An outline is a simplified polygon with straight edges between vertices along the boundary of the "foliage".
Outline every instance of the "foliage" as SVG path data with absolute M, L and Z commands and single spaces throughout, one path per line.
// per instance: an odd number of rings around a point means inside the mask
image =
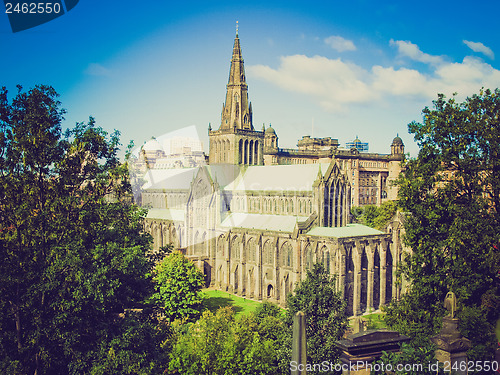
M 179 251 L 174 251 L 163 259 L 163 261 L 157 265 L 154 271 L 155 292 L 151 298 L 162 307 L 163 314 L 171 321 L 178 319 L 196 320 L 199 316 L 202 308 L 202 296 L 201 292 L 204 282 L 204 275 L 198 268 Z
M 341 339 L 347 327 L 346 303 L 342 298 L 340 292 L 335 291 L 334 278 L 327 273 L 322 263 L 317 263 L 307 273 L 306 279 L 300 282 L 295 289 L 293 294 L 289 295 L 287 299 L 287 312 L 286 321 L 289 328 L 288 335 L 288 347 L 287 359 L 280 362 L 285 365 L 290 364 L 291 354 L 291 331 L 294 315 L 299 311 L 305 312 L 306 318 L 307 355 L 309 363 L 319 363 L 326 361 L 334 363 L 339 359 L 340 351 L 335 345 L 335 341 Z
M 399 180 L 399 206 L 408 213 L 405 228 L 407 245 L 412 248 L 413 254 L 404 260 L 403 273 L 412 285 L 407 295 L 387 308 L 386 322 L 402 332 L 413 337 L 435 335 L 440 327 L 440 317 L 444 315 L 443 300 L 450 289 L 457 295 L 462 334 L 468 334 L 474 346 L 484 345 L 483 353 L 468 353 L 476 359 L 487 360 L 491 358 L 493 348 L 490 333 L 500 310 L 500 280 L 497 273 L 500 268 L 500 253 L 498 247 L 500 240 L 500 90 L 493 91 L 485 90 L 458 104 L 454 98 L 447 100 L 440 94 L 434 104 L 434 109 L 424 108 L 424 123 L 410 123 L 409 127 L 420 147 L 418 158 L 407 160 L 404 173 Z M 479 333 L 473 327 L 481 327 L 483 331 Z
M 116 155 L 119 143 L 117 133 L 110 136 L 96 125 L 92 117 L 87 124 L 80 123 L 62 135 L 61 122 L 64 114 L 53 88 L 46 86 L 37 86 L 26 93 L 20 88 L 10 103 L 5 87 L 0 90 L 0 356 L 0 370 L 7 372 L 52 374 L 88 371 L 97 347 L 105 339 L 114 323 L 114 315 L 125 308 L 142 307 L 145 297 L 151 293 L 150 263 L 144 255 L 150 244 L 150 236 L 142 232 L 143 211 L 125 201 L 125 197 L 130 188 L 126 173 L 127 167 L 120 164 Z
M 279 319 L 276 313 L 279 309 L 266 306 L 256 312 L 236 318 L 233 310 L 229 307 L 220 308 L 215 314 L 206 309 L 198 321 L 187 326 L 180 326 L 177 340 L 172 351 L 169 369 L 171 373 L 177 373 L 198 375 L 237 374 L 280 374 L 277 365 L 276 352 L 281 346 L 279 340 L 284 328 L 283 321 Z
M 99 351 L 94 357 L 90 374 L 95 375 L 134 374 L 160 374 L 168 367 L 168 356 L 172 342 L 172 333 L 169 325 L 158 321 L 150 316 L 140 313 L 127 313 L 108 330 L 108 336 L 99 345 Z M 72 372 L 78 373 L 75 367 Z
M 435 357 L 435 346 L 428 341 L 425 340 L 421 341 L 416 341 L 402 344 L 401 349 L 399 353 L 391 353 L 383 352 L 381 359 L 372 367 L 371 375 L 386 375 L 389 371 L 377 371 L 375 370 L 390 369 L 390 374 L 401 375 L 439 375 L 450 374 L 450 372 L 444 372 L 442 364 L 439 364 Z
M 386 201 L 379 207 L 372 205 L 368 205 L 361 207 L 353 207 L 351 210 L 354 220 L 364 225 L 372 227 L 378 229 L 383 229 L 394 216 L 397 211 L 397 202 L 393 201 Z

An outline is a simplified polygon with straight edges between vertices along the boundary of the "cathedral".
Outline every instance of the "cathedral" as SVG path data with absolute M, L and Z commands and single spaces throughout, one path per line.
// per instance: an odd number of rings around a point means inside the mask
M 284 306 L 287 295 L 316 262 L 322 262 L 329 273 L 336 276 L 336 286 L 348 303 L 348 314 L 352 316 L 376 310 L 394 298 L 399 298 L 402 287 L 396 283 L 395 272 L 403 252 L 400 238 L 402 229 L 400 221 L 394 220 L 382 231 L 351 222 L 350 208 L 366 204 L 379 204 L 396 197 L 397 192 L 391 183 L 400 174 L 404 145 L 398 136 L 392 141 L 390 154 L 376 154 L 341 148 L 337 139 L 303 137 L 298 143 L 298 149 L 279 149 L 277 132 L 270 126 L 256 131 L 253 122 L 253 110 L 249 98 L 239 37 L 236 32 L 225 99 L 218 129 L 209 128 L 209 154 L 200 163 L 200 151 L 183 153 L 190 163 L 183 163 L 177 155 L 176 164 L 168 163 L 160 144 L 153 140 L 144 145 L 141 154 L 145 182 L 141 190 L 141 204 L 149 209 L 145 224 L 146 229 L 153 235 L 155 249 L 171 244 L 192 259 L 204 273 L 207 285 L 257 300 L 267 300 Z

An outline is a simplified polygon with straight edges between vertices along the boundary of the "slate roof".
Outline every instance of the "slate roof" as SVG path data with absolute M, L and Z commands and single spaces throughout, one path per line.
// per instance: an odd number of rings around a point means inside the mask
M 330 163 L 320 163 L 316 164 L 279 165 L 273 166 L 255 166 L 243 167 L 239 174 L 234 174 L 234 179 L 224 186 L 224 190 L 241 191 L 311 191 L 314 181 L 317 179 L 320 168 L 323 176 L 328 169 Z
M 358 224 L 348 224 L 343 227 L 315 227 L 305 234 L 311 236 L 342 238 L 361 236 L 365 236 L 385 234 L 384 232 L 378 230 L 364 225 Z
M 159 219 L 177 221 L 184 221 L 185 215 L 185 210 L 181 209 L 166 209 L 152 208 L 148 210 L 148 212 L 146 218 L 151 219 Z
M 221 224 L 221 226 L 229 229 L 234 228 L 239 228 L 286 232 L 292 232 L 295 226 L 297 221 L 303 221 L 307 220 L 307 217 L 284 216 L 280 215 L 250 214 L 242 213 L 231 213 Z
M 150 169 L 143 177 L 146 181 L 142 188 L 143 189 L 175 190 L 180 189 L 190 189 L 190 184 L 198 169 L 197 166 L 193 168 L 162 169 Z

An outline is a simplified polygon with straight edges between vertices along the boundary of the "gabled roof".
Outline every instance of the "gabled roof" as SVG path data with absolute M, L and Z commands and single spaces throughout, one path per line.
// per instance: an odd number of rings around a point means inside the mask
M 277 165 L 275 166 L 250 166 L 242 169 L 241 173 L 230 183 L 225 186 L 223 190 L 242 191 L 312 191 L 314 182 L 318 177 L 318 171 L 323 175 L 328 169 L 330 163 L 319 163 L 317 164 Z
M 298 220 L 299 221 L 303 221 L 307 220 L 307 217 L 300 217 L 276 215 L 255 214 L 237 213 L 232 213 L 221 223 L 221 227 L 230 229 L 233 228 L 239 228 L 263 230 L 271 231 L 292 232 Z
M 221 189 L 228 191 L 312 191 L 314 183 L 320 176 L 327 177 L 333 170 L 330 163 L 318 163 L 316 164 L 280 165 L 272 166 L 243 166 L 227 164 L 218 164 L 205 166 L 210 178 L 219 185 Z M 158 189 L 162 190 L 177 189 L 188 189 L 200 166 L 193 168 L 165 169 L 150 169 L 144 177 L 146 181 L 142 189 Z
M 169 220 L 181 222 L 184 221 L 185 217 L 185 210 L 181 209 L 165 209 L 151 208 L 150 210 L 149 208 L 146 218 L 149 219 L 156 219 Z
M 305 234 L 311 236 L 335 238 L 343 238 L 361 236 L 380 235 L 385 233 L 376 229 L 364 225 L 358 224 L 348 224 L 343 227 L 315 227 Z
M 190 184 L 198 169 L 197 167 L 193 168 L 164 169 L 150 169 L 143 177 L 146 181 L 142 188 L 143 190 L 148 189 L 171 190 L 186 189 L 186 190 L 190 188 Z

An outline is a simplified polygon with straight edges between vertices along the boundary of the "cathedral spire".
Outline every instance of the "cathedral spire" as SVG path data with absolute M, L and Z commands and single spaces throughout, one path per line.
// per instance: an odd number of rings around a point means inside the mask
M 254 130 L 252 122 L 252 111 L 248 99 L 248 88 L 245 76 L 244 65 L 238 33 L 238 22 L 234 42 L 226 94 L 226 100 L 222 112 L 220 129 L 237 129 Z

